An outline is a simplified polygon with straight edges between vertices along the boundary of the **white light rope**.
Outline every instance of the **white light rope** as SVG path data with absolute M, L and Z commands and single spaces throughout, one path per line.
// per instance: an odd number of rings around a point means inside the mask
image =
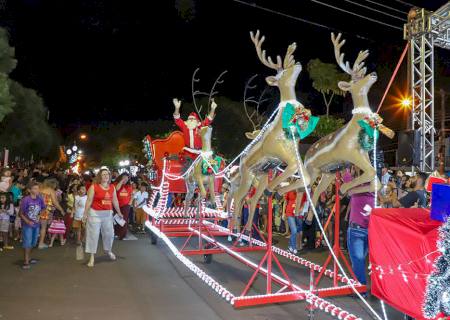
M 200 268 L 196 265 L 189 259 L 184 256 L 168 238 L 166 235 L 148 221 L 146 221 L 145 224 L 147 228 L 157 236 L 164 241 L 174 255 L 180 261 L 199 278 L 212 288 L 217 294 L 223 298 L 228 302 L 231 303 L 235 297 L 228 289 L 224 287 Z
M 375 169 L 375 173 L 374 184 L 375 188 L 374 193 L 374 208 L 378 208 L 378 178 L 377 157 L 377 128 L 374 128 L 374 137 L 373 158 L 373 165 Z M 384 301 L 380 299 L 380 303 L 381 305 L 384 318 L 384 320 L 388 320 L 387 314 Z
M 384 301 L 382 300 L 380 300 L 380 303 L 381 305 L 384 318 L 384 320 L 388 320 L 387 314 Z
M 222 170 L 216 173 L 219 175 L 223 174 L 229 171 L 232 166 L 241 156 L 249 151 L 255 144 L 261 140 L 262 136 L 271 124 L 272 119 L 277 115 L 279 110 L 280 110 L 282 102 L 281 101 L 279 105 L 278 106 L 273 112 L 264 125 L 257 136 L 247 145 L 241 153 L 237 156 Z
M 315 207 L 312 201 L 310 193 L 307 187 L 305 189 L 308 201 L 310 204 L 318 225 L 321 231 L 322 235 L 335 262 L 340 270 L 344 276 L 348 277 L 347 274 L 336 256 L 334 252 L 326 234 L 321 223 Z M 297 162 L 301 177 L 302 177 L 302 181 L 306 181 L 303 170 L 303 165 L 299 153 L 298 148 L 295 137 L 295 128 L 292 126 L 290 127 L 291 131 L 292 139 L 296 156 Z M 362 301 L 378 320 L 383 320 L 378 314 L 366 300 L 356 289 L 353 283 L 349 282 L 350 286 L 355 293 Z
M 378 185 L 377 166 L 377 134 L 376 136 L 377 130 L 378 129 L 374 128 L 374 140 L 373 155 L 374 163 L 373 165 L 375 169 L 375 173 L 374 184 L 375 188 L 374 195 L 374 208 L 377 208 L 378 206 L 378 198 L 377 200 L 378 194 Z

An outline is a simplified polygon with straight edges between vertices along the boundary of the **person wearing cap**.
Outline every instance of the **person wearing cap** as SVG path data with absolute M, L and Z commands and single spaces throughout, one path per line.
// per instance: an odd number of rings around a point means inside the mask
M 199 129 L 204 126 L 209 126 L 212 122 L 214 118 L 217 105 L 213 98 L 211 104 L 211 110 L 209 114 L 202 123 L 197 113 L 193 112 L 190 113 L 186 121 L 183 121 L 180 116 L 181 101 L 175 98 L 173 101 L 175 108 L 173 116 L 176 124 L 182 132 L 184 137 L 185 145 L 184 149 L 187 154 L 194 158 L 201 152 L 202 142 Z

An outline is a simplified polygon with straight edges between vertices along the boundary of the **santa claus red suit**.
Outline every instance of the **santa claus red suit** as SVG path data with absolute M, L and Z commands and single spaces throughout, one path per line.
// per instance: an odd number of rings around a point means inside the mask
M 202 141 L 199 133 L 199 129 L 204 126 L 208 126 L 212 123 L 212 119 L 209 115 L 202 123 L 197 114 L 193 112 L 190 113 L 186 122 L 181 119 L 179 114 L 174 114 L 174 119 L 176 124 L 182 132 L 184 137 L 185 142 L 185 146 L 184 150 L 188 153 L 198 155 L 202 147 Z M 186 124 L 190 123 L 191 125 Z

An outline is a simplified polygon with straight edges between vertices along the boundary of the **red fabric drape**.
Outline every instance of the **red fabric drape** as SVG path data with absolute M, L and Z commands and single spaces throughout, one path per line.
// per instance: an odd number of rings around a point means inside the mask
M 427 278 L 419 276 L 416 280 L 414 273 L 425 274 L 431 273 L 434 260 L 439 254 L 435 253 L 429 256 L 431 263 L 427 263 L 424 256 L 436 250 L 436 243 L 438 236 L 438 228 L 442 223 L 430 219 L 429 209 L 373 209 L 369 226 L 369 257 L 372 265 L 371 284 L 371 293 L 397 309 L 417 319 L 425 319 L 422 314 L 422 308 Z M 402 270 L 406 271 L 407 282 L 404 281 L 402 274 L 397 268 L 402 263 Z M 380 270 L 376 270 L 376 266 L 382 266 L 384 272 L 380 280 Z M 413 260 L 412 265 L 404 265 Z M 392 268 L 392 274 L 388 271 Z

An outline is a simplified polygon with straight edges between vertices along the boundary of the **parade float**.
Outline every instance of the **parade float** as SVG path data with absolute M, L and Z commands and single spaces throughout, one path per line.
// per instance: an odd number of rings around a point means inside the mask
M 448 310 L 447 265 L 448 226 L 441 229 L 441 243 L 436 247 L 437 229 L 442 223 L 431 222 L 428 209 L 377 209 L 377 194 L 380 184 L 376 172 L 376 147 L 380 132 L 392 139 L 394 132 L 383 125 L 378 112 L 405 55 L 405 49 L 376 112 L 370 108 L 367 97 L 368 91 L 377 78 L 375 73 L 366 74 L 364 63 L 369 51 L 361 51 L 352 66 L 343 59 L 341 35 L 331 37 L 338 66 L 351 77 L 351 81 L 339 83 L 340 89 L 351 93 L 354 105 L 352 118 L 344 127 L 314 143 L 302 160 L 299 151 L 299 145 L 305 137 L 313 131 L 318 120 L 296 99 L 295 85 L 302 68 L 294 59 L 295 43 L 289 46 L 283 60 L 279 55 L 273 61 L 262 48 L 264 39 L 258 32 L 251 35 L 259 60 L 267 67 L 277 72 L 266 79 L 269 85 L 279 87 L 280 102 L 263 126 L 246 136 L 252 140 L 240 154 L 226 165 L 215 166 L 209 161 L 213 152 L 207 142 L 187 168 L 171 158 L 170 154 L 179 154 L 186 146 L 186 135 L 175 132 L 165 140 L 158 141 L 147 138 L 153 168 L 157 173 L 150 202 L 145 209 L 149 216 L 146 226 L 150 231 L 153 245 L 161 238 L 176 258 L 218 294 L 236 308 L 305 300 L 311 319 L 317 309 L 339 319 L 361 319 L 362 317 L 345 310 L 345 305 L 339 306 L 339 298 L 331 302 L 326 298 L 356 294 L 372 319 L 387 319 L 384 301 L 418 319 L 442 319 Z M 274 245 L 272 231 L 272 197 L 286 193 L 291 190 L 304 190 L 311 207 L 307 220 L 315 218 L 330 252 L 325 264 L 314 263 Z M 367 287 L 357 281 L 348 262 L 339 245 L 340 196 L 350 190 L 354 193 L 375 192 L 369 240 L 371 269 L 372 294 L 380 299 L 383 316 L 359 293 L 367 292 Z M 203 256 L 204 263 L 212 263 L 215 254 L 227 254 L 254 271 L 241 293 L 232 292 L 192 260 L 190 256 Z M 249 211 L 252 215 L 259 199 L 265 193 L 268 197 L 268 226 L 266 235 L 262 234 L 249 218 L 243 230 L 239 229 L 243 200 L 255 184 L 257 189 L 249 203 Z M 320 223 L 315 207 L 319 192 L 310 193 L 309 185 L 320 176 L 318 191 L 325 190 L 335 179 L 336 195 L 334 208 L 325 225 Z M 419 116 L 428 120 L 430 110 L 417 93 L 426 94 L 428 82 L 418 73 L 421 79 L 413 84 L 413 124 L 417 125 Z M 187 208 L 172 208 L 167 205 L 169 194 L 175 192 L 187 192 L 194 187 L 199 196 L 195 206 Z M 424 21 L 426 13 L 417 13 L 407 25 L 409 33 L 405 33 L 411 50 L 417 55 L 417 42 L 425 42 L 431 34 L 417 33 L 418 20 Z M 210 194 L 220 192 L 220 183 L 225 178 L 232 188 L 233 205 L 226 206 L 218 196 L 207 205 L 207 193 L 201 186 L 208 186 Z M 310 271 L 309 285 L 295 283 L 283 266 L 286 260 Z M 422 145 L 420 169 L 435 166 L 430 159 L 430 130 L 421 125 Z M 364 171 L 359 177 L 342 185 L 339 173 L 345 164 L 352 164 Z M 192 173 L 202 167 L 210 167 L 209 173 L 215 176 L 213 187 L 210 179 L 192 179 Z M 251 294 L 257 276 L 264 279 L 264 292 Z M 325 234 L 334 216 L 334 244 Z M 438 269 L 427 286 L 427 280 L 433 269 L 435 258 Z M 202 129 L 204 142 L 210 139 L 211 129 Z M 375 164 L 369 158 L 368 151 L 373 151 Z M 221 222 L 226 219 L 230 227 L 224 228 Z M 182 245 L 178 245 L 174 238 L 183 238 Z M 259 234 L 258 240 L 252 236 L 252 229 Z M 421 63 L 426 65 L 427 53 L 421 52 L 425 57 Z M 224 241 L 224 237 L 234 239 L 230 244 Z M 238 172 L 230 172 L 239 163 Z M 410 68 L 417 68 L 415 59 Z M 260 252 L 249 257 L 250 252 Z

